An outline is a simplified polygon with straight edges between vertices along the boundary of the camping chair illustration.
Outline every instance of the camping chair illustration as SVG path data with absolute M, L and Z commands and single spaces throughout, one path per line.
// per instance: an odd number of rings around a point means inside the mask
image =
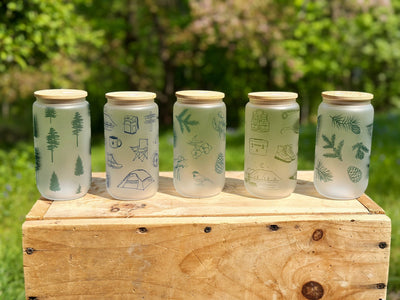
M 130 147 L 135 154 L 135 156 L 133 159 L 134 162 L 137 158 L 138 159 L 143 162 L 145 160 L 143 159 L 148 159 L 148 139 L 139 139 L 139 145 L 134 147 Z

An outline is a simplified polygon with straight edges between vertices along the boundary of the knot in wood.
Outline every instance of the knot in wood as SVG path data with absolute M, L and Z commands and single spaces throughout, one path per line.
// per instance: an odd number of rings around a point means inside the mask
M 386 286 L 385 283 L 379 283 L 376 285 L 377 289 L 385 289 Z
M 322 239 L 324 232 L 323 234 L 323 230 L 319 229 L 318 229 L 314 231 L 312 235 L 312 239 L 315 241 L 320 241 L 318 240 Z
M 145 227 L 139 227 L 137 230 L 137 232 L 143 234 L 148 232 L 148 229 Z
M 310 282 L 305 283 L 302 288 L 302 294 L 306 299 L 313 300 L 317 300 L 322 298 L 324 294 L 324 290 L 322 286 L 322 285 L 317 282 L 313 281 L 308 281 Z
M 204 228 L 204 232 L 207 233 L 211 232 L 212 228 L 208 226 Z

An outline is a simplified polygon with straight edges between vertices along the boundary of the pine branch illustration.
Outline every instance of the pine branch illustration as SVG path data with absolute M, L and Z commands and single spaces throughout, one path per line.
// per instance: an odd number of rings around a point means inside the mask
M 336 128 L 345 130 L 346 131 L 351 131 L 355 134 L 360 134 L 361 131 L 358 120 L 352 116 L 344 116 L 339 114 L 339 115 L 330 116 L 332 121 L 332 126 Z
M 332 148 L 333 149 L 334 147 L 336 136 L 334 133 L 331 137 L 331 140 L 329 140 L 329 139 L 326 135 L 322 135 L 322 136 L 323 139 L 326 143 L 327 144 L 322 147 L 326 149 Z
M 369 149 L 361 142 L 359 142 L 352 146 L 352 150 L 354 151 L 355 150 L 357 151 L 355 157 L 355 158 L 360 160 L 364 159 L 365 155 L 365 154 L 369 152 Z
M 187 114 L 188 110 L 189 109 L 184 109 L 179 115 L 175 116 L 179 124 L 181 131 L 181 133 L 184 133 L 185 128 L 188 132 L 191 132 L 191 130 L 190 126 L 198 125 L 199 123 L 199 122 L 195 120 L 191 120 L 191 114 Z
M 322 161 L 318 161 L 316 168 L 315 167 L 316 175 L 317 179 L 321 181 L 326 182 L 332 181 L 333 177 L 331 171 L 324 166 L 323 165 L 321 162 Z

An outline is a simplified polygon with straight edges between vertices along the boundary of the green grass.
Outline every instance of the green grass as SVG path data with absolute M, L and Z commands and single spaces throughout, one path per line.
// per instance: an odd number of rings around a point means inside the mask
M 21 227 L 25 216 L 39 196 L 35 184 L 34 160 L 33 147 L 30 143 L 20 143 L 9 149 L 0 150 L 0 299 L 24 299 L 24 292 L 21 237 Z M 400 164 L 400 111 L 376 115 L 374 127 L 374 134 L 370 170 L 370 183 L 366 193 L 384 208 L 387 214 L 392 220 L 392 235 L 389 291 L 400 291 L 400 201 L 399 197 L 400 177 L 396 171 Z M 227 139 L 226 164 L 227 170 L 243 170 L 243 149 L 244 131 L 242 127 L 237 130 L 228 130 Z M 314 156 L 315 125 L 310 124 L 301 126 L 299 148 L 299 170 L 312 169 Z M 173 136 L 171 130 L 161 130 L 160 135 L 160 171 L 172 170 L 173 162 L 173 153 L 172 146 Z M 101 137 L 93 138 L 92 159 L 93 171 L 105 171 L 104 154 L 104 143 Z

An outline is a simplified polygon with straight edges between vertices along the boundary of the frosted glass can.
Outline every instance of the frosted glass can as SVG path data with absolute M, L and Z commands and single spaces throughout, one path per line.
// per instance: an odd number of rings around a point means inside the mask
M 91 184 L 91 146 L 90 115 L 89 104 L 85 99 L 88 93 L 82 90 L 66 89 L 50 89 L 33 92 L 37 100 L 33 103 L 33 124 L 36 179 L 37 187 L 42 196 L 51 200 L 70 200 L 85 196 Z
M 320 194 L 326 197 L 336 199 L 353 199 L 362 195 L 365 191 L 368 184 L 374 110 L 371 101 L 373 95 L 369 93 L 342 91 L 327 91 L 322 93 L 323 101 L 320 105 L 318 111 L 316 138 L 314 173 L 314 183 L 315 187 Z
M 297 181 L 297 160 L 299 128 L 299 106 L 296 101 L 298 94 L 290 92 L 254 92 L 248 94 L 250 101 L 246 104 L 245 115 L 245 156 L 244 171 L 245 187 L 250 194 L 262 198 L 270 199 L 287 197 L 294 191 Z
M 224 93 L 211 91 L 193 90 L 175 92 L 178 100 L 174 105 L 173 114 L 174 146 L 174 165 L 173 180 L 176 191 L 186 197 L 198 198 L 209 197 L 219 194 L 223 189 L 225 182 L 225 151 L 226 129 L 226 108 L 223 101 Z
M 111 92 L 106 94 L 107 102 L 104 107 L 104 125 L 106 165 L 106 185 L 108 193 L 114 198 L 122 200 L 138 200 L 148 198 L 154 195 L 158 191 L 159 173 L 159 143 L 158 136 L 159 132 L 158 115 L 158 107 L 154 100 L 157 94 L 149 92 L 127 91 L 121 92 Z

